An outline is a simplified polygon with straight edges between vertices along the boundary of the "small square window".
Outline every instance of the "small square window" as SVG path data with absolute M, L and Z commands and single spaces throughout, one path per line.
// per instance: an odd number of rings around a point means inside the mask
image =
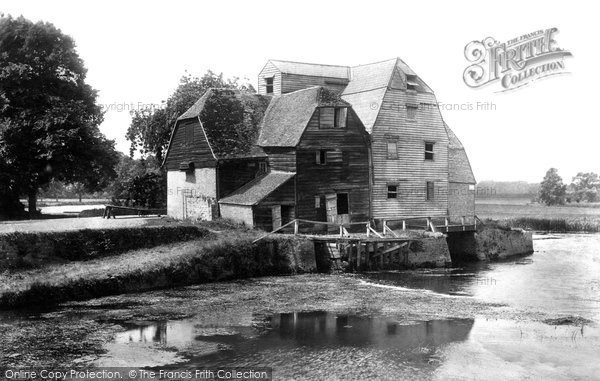
M 325 150 L 321 150 L 316 152 L 315 162 L 319 165 L 326 165 L 327 161 L 327 151 Z
M 473 184 L 469 184 L 469 191 L 475 191 L 475 185 Z
M 396 185 L 388 185 L 387 188 L 387 198 L 390 199 L 394 199 L 398 198 L 398 186 Z
M 398 154 L 397 141 L 395 140 L 388 140 L 386 144 L 387 144 L 387 159 L 398 159 Z
M 418 90 L 419 86 L 417 78 L 417 76 L 413 75 L 407 75 L 406 78 L 407 90 L 416 92 Z
M 270 78 L 265 78 L 266 90 L 266 94 L 273 94 L 274 90 L 274 78 L 272 77 L 268 77 Z
M 427 182 L 426 183 L 426 200 L 429 201 L 434 200 L 434 182 L 430 181 L 429 181 Z
M 434 143 L 430 142 L 425 142 L 425 160 L 434 160 Z

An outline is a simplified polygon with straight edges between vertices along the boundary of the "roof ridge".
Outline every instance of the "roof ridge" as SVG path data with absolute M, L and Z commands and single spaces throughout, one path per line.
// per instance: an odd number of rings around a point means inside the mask
M 346 65 L 345 65 L 323 64 L 311 62 L 292 61 L 288 60 L 270 59 L 268 60 L 272 62 L 274 61 L 290 63 L 302 64 L 311 65 L 325 66 L 334 67 L 346 68 L 350 68 L 350 66 Z
M 399 57 L 395 57 L 397 58 L 393 58 L 379 61 L 368 63 L 357 65 L 352 66 L 349 68 L 353 69 L 352 68 L 365 66 L 377 64 L 390 61 L 399 59 Z

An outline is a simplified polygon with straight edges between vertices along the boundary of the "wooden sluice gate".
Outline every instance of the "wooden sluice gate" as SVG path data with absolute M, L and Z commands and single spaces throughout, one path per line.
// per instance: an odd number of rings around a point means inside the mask
M 320 237 L 311 237 L 315 243 L 315 251 L 318 258 L 322 261 L 329 261 L 331 270 L 348 271 L 362 271 L 392 269 L 400 269 L 409 267 L 409 251 L 411 243 L 416 240 L 404 238 L 342 238 Z M 322 266 L 326 265 L 322 262 Z

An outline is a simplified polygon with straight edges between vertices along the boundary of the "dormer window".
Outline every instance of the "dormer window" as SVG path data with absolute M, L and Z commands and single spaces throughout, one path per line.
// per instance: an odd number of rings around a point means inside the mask
M 338 128 L 346 128 L 347 124 L 347 113 L 348 109 L 345 107 L 333 108 L 335 107 L 323 107 L 319 109 L 319 127 L 323 129 Z
M 413 75 L 408 75 L 407 74 L 406 79 L 407 90 L 411 90 L 416 92 L 418 90 L 419 86 L 417 79 L 417 76 Z
M 265 78 L 266 90 L 266 94 L 273 94 L 274 90 L 274 77 L 267 77 L 269 78 Z

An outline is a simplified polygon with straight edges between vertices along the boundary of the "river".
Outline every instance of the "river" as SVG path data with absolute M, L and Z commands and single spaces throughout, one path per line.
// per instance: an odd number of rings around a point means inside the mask
M 273 368 L 275 379 L 360 379 L 519 380 L 523 379 L 546 380 L 600 379 L 600 235 L 567 234 L 534 236 L 534 254 L 501 262 L 473 264 L 451 269 L 407 271 L 368 274 L 360 277 L 313 275 L 263 278 L 254 280 L 204 285 L 134 295 L 124 295 L 65 305 L 38 317 L 55 330 L 57 325 L 66 332 L 84 320 L 106 325 L 110 336 L 98 356 L 88 356 L 88 365 L 163 367 L 177 368 L 264 366 Z

